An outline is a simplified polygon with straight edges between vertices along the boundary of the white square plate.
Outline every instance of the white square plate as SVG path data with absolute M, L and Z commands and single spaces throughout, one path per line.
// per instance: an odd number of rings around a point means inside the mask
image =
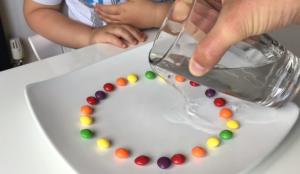
M 84 68 L 53 79 L 28 85 L 25 93 L 29 106 L 36 121 L 51 143 L 78 173 L 87 174 L 135 174 L 139 173 L 150 174 L 166 172 L 172 174 L 225 174 L 234 174 L 248 171 L 275 149 L 291 129 L 298 117 L 298 108 L 292 102 L 282 109 L 267 109 L 255 105 L 248 108 L 249 112 L 243 116 L 243 112 L 235 113 L 236 118 L 241 120 L 241 128 L 236 133 L 234 139 L 227 141 L 215 150 L 210 150 L 208 156 L 202 159 L 196 159 L 192 157 L 190 151 L 194 145 L 204 145 L 209 134 L 184 124 L 174 124 L 163 118 L 162 114 L 175 105 L 183 101 L 182 96 L 171 87 L 156 80 L 147 80 L 143 75 L 145 71 L 150 69 L 147 58 L 151 43 L 110 58 Z M 118 88 L 114 92 L 110 93 L 108 98 L 95 107 L 96 111 L 94 114 L 95 122 L 90 128 L 97 132 L 92 140 L 83 140 L 79 133 L 83 127 L 79 124 L 80 107 L 86 103 L 86 97 L 92 95 L 107 82 L 114 82 L 117 77 L 126 76 L 130 73 L 137 73 L 141 79 L 134 85 Z M 161 156 L 170 156 L 176 153 L 184 153 L 187 157 L 187 162 L 181 166 L 173 166 L 165 171 L 157 167 L 155 160 Z M 121 146 L 129 148 L 132 153 L 131 158 L 124 160 L 116 159 L 113 154 L 115 148 Z M 112 148 L 106 151 L 99 150 L 96 146 L 97 137 L 109 137 L 113 142 Z M 152 160 L 150 164 L 144 167 L 139 167 L 134 164 L 134 157 L 143 154 L 151 156 Z M 217 110 L 203 107 L 203 113 L 208 116 L 218 118 Z M 258 122 L 252 119 L 244 119 L 252 115 L 256 118 L 267 118 L 262 122 Z M 242 101 L 220 94 L 228 98 L 229 102 L 244 103 Z M 204 87 L 199 88 L 203 93 Z

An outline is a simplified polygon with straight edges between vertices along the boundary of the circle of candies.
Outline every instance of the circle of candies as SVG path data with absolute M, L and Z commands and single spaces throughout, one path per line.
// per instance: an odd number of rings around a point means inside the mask
M 207 150 L 213 149 L 218 147 L 224 142 L 233 138 L 234 136 L 234 130 L 239 129 L 240 125 L 238 121 L 233 119 L 233 112 L 230 108 L 226 107 L 227 102 L 223 97 L 216 98 L 216 91 L 210 88 L 205 91 L 205 95 L 209 98 L 213 99 L 213 102 L 216 107 L 220 109 L 219 114 L 220 118 L 226 122 L 227 129 L 223 130 L 217 135 L 211 136 L 207 139 L 206 144 L 206 148 L 201 146 L 197 146 L 193 147 L 191 151 L 191 155 L 196 158 L 202 158 L 207 156 Z M 120 77 L 116 79 L 115 85 L 111 83 L 107 83 L 103 85 L 103 90 L 96 91 L 95 95 L 87 97 L 87 103 L 90 105 L 85 105 L 81 107 L 81 112 L 80 121 L 83 126 L 88 126 L 93 124 L 94 120 L 92 116 L 94 110 L 92 106 L 96 105 L 102 100 L 106 99 L 109 93 L 113 92 L 118 85 L 119 87 L 128 85 L 128 83 L 132 84 L 136 83 L 139 79 L 138 75 L 134 74 L 130 74 L 126 77 Z M 176 153 L 170 158 L 166 156 L 159 157 L 156 162 L 159 168 L 163 169 L 167 169 L 172 165 L 180 165 L 184 164 L 186 160 L 186 156 L 180 153 Z M 116 148 L 114 153 L 117 158 L 126 159 L 131 156 L 131 151 L 123 147 Z M 96 140 L 97 145 L 102 151 L 111 147 L 111 140 L 107 138 L 103 137 Z M 149 156 L 142 154 L 135 158 L 134 162 L 136 165 L 143 166 L 147 165 L 151 160 Z M 91 139 L 95 134 L 92 130 L 88 129 L 82 129 L 80 132 L 81 137 L 84 139 Z M 145 73 L 145 77 L 150 80 L 157 78 L 161 81 L 165 80 L 158 76 L 152 71 L 148 71 Z M 176 75 L 174 79 L 178 83 L 185 83 L 187 80 L 184 76 Z M 197 82 L 189 81 L 190 86 L 195 87 L 201 86 Z

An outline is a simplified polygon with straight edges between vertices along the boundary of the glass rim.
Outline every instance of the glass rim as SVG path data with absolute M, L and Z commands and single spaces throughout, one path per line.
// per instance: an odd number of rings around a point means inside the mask
M 173 3 L 169 10 L 167 14 L 154 39 L 153 44 L 149 52 L 148 57 L 150 63 L 152 63 L 154 61 L 151 59 L 151 55 L 153 50 L 157 44 L 157 42 L 159 39 L 163 30 L 163 28 L 165 28 L 168 22 L 171 18 L 171 16 L 173 12 L 175 5 L 175 3 Z M 180 38 L 184 32 L 185 30 L 185 24 L 183 24 L 179 32 L 175 34 L 176 38 L 172 43 L 169 48 L 165 51 L 164 55 L 161 56 L 158 61 L 154 62 L 156 63 L 158 63 L 164 59 L 164 57 L 168 56 L 170 52 L 174 47 L 177 42 Z M 192 0 L 192 7 L 188 13 L 187 17 L 182 21 L 186 21 L 189 20 L 191 12 L 193 11 L 195 2 L 197 0 Z

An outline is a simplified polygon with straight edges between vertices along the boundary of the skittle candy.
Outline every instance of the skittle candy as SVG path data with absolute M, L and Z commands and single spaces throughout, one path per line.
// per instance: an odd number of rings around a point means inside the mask
M 82 125 L 87 126 L 92 124 L 93 122 L 93 118 L 90 116 L 80 116 L 80 121 Z
M 172 162 L 171 161 L 168 157 L 160 157 L 157 161 L 157 163 L 158 167 L 162 169 L 166 169 L 170 167 Z
M 128 79 L 129 83 L 133 84 L 137 82 L 138 80 L 138 76 L 135 74 L 130 74 L 127 76 L 127 81 Z
M 108 92 L 112 92 L 115 88 L 113 84 L 109 83 L 106 83 L 106 85 L 105 83 L 103 87 L 104 91 Z
M 156 78 L 156 74 L 152 71 L 148 71 L 145 73 L 145 77 L 150 80 L 152 80 Z
M 103 91 L 98 91 L 95 93 L 95 97 L 99 100 L 102 100 L 106 98 L 107 96 L 107 94 Z
M 226 124 L 229 129 L 239 129 L 240 125 L 238 121 L 234 120 L 229 120 L 229 122 L 228 120 Z
M 91 139 L 92 138 L 94 134 L 91 130 L 88 129 L 84 129 L 80 131 L 80 134 L 82 138 L 87 139 Z
M 229 119 L 232 118 L 233 113 L 231 109 L 227 108 L 222 108 L 220 111 L 219 115 L 221 115 L 219 116 L 225 119 Z
M 142 155 L 140 156 L 137 157 L 137 159 L 136 157 L 134 161 L 136 165 L 138 165 L 143 166 L 148 164 L 150 160 L 150 158 L 148 156 Z
M 205 149 L 199 146 L 197 146 L 192 149 L 192 154 L 194 157 L 201 158 L 206 156 L 206 152 L 207 153 Z
M 205 95 L 210 98 L 210 97 L 214 97 L 216 95 L 216 91 L 215 90 L 210 88 L 211 89 L 207 89 L 205 92 Z
M 87 99 L 87 101 L 90 105 L 94 105 L 98 104 L 98 99 L 96 97 L 90 96 L 88 97 L 87 97 L 86 101 Z
M 115 150 L 115 154 L 117 157 L 122 159 L 129 158 L 130 154 L 130 153 L 127 149 L 123 148 L 119 148 Z
M 121 77 L 116 80 L 116 84 L 119 86 L 126 86 L 128 82 L 127 79 L 126 79 L 122 77 Z
M 225 130 L 221 131 L 219 135 L 221 139 L 225 140 L 229 140 L 232 139 L 233 135 L 233 132 L 229 130 Z
M 97 143 L 97 146 L 101 149 L 108 149 L 111 145 L 111 143 L 109 139 L 105 138 L 101 138 L 99 139 L 98 139 L 96 143 Z
M 208 137 L 207 143 L 207 147 L 210 148 L 215 148 L 219 146 L 221 142 L 220 142 L 219 138 L 218 138 L 214 136 L 213 136 L 209 138 Z
M 180 75 L 177 75 L 176 74 L 175 79 L 177 82 L 182 83 L 186 81 L 186 78 L 185 77 Z
M 161 76 L 157 76 L 158 81 L 165 84 L 166 82 L 166 80 L 162 77 Z
M 200 84 L 196 82 L 192 81 L 189 82 L 191 86 L 196 87 L 200 86 Z
M 226 106 L 226 100 L 223 98 L 216 98 L 214 101 L 215 106 L 220 107 L 224 106 L 225 104 Z
M 91 107 L 87 105 L 85 105 L 81 107 L 80 111 L 82 115 L 86 116 L 90 116 L 93 112 L 94 109 Z
M 173 164 L 178 165 L 183 165 L 181 164 L 185 163 L 186 157 L 182 154 L 176 154 L 172 156 L 171 160 Z

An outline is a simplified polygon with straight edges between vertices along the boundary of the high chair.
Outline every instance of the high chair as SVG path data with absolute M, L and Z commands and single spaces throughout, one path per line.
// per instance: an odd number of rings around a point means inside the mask
M 44 59 L 50 57 L 52 57 L 61 54 L 65 52 L 63 47 L 62 46 L 51 41 L 47 39 L 40 35 L 29 36 L 28 39 L 29 43 L 35 55 L 38 60 Z

